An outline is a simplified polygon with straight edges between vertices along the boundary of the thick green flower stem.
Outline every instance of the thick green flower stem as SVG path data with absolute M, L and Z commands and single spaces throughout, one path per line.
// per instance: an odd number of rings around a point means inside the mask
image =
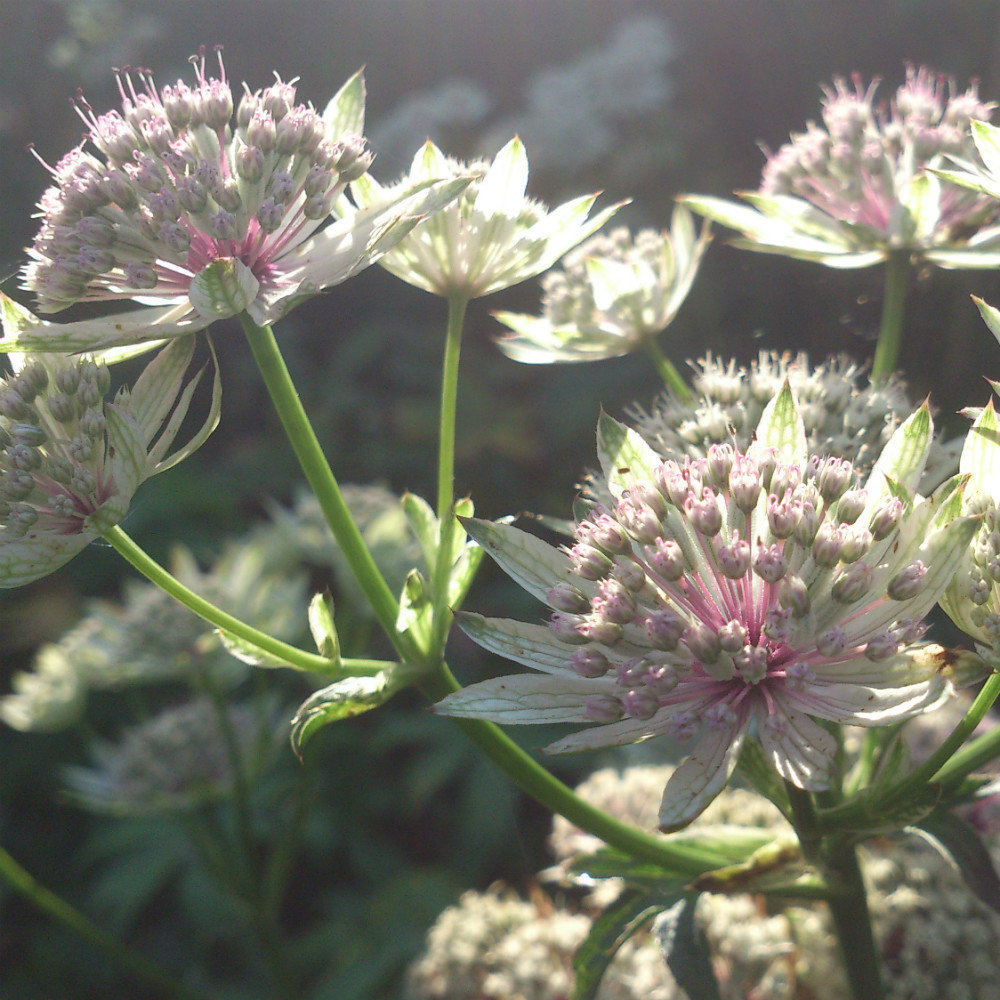
M 300 400 L 270 327 L 258 325 L 244 312 L 240 317 L 242 327 L 273 404 L 306 478 L 315 495 L 326 520 L 381 626 L 403 659 L 410 662 L 420 662 L 420 652 L 408 636 L 399 634 L 396 625 L 399 605 L 376 565 L 355 523 Z
M 841 948 L 844 965 L 854 1000 L 882 1000 L 884 993 L 880 970 L 880 962 L 873 935 L 865 888 L 853 845 L 835 836 L 824 839 L 819 825 L 812 796 L 787 780 L 785 784 L 792 812 L 792 821 L 802 846 L 804 856 L 818 867 L 829 887 L 827 902 Z
M 692 400 L 692 392 L 673 364 L 660 348 L 654 337 L 650 336 L 643 339 L 643 347 L 650 358 L 667 387 L 683 402 Z
M 905 302 L 911 275 L 910 251 L 906 250 L 891 250 L 886 260 L 883 303 L 880 327 L 871 374 L 871 383 L 875 384 L 886 381 L 897 368 L 902 338 L 902 329 L 905 311 Z
M 280 660 L 300 669 L 325 675 L 331 675 L 331 661 L 322 656 L 299 649 L 258 630 L 223 611 L 186 587 L 137 545 L 120 526 L 113 526 L 102 536 L 125 560 L 150 581 L 172 596 L 190 610 L 214 626 L 232 634 Z M 342 660 L 337 671 L 342 676 L 375 674 L 388 665 L 384 662 L 368 660 Z
M 453 559 L 452 549 L 454 518 L 454 466 L 457 393 L 460 351 L 464 320 L 468 299 L 462 296 L 449 296 L 448 301 L 448 316 L 442 374 L 439 426 L 439 451 L 437 489 L 437 514 L 439 525 L 439 546 L 433 570 L 434 616 L 434 634 L 441 646 L 445 643 L 450 616 L 448 605 L 449 580 Z
M 208 1000 L 207 995 L 187 987 L 173 979 L 152 963 L 131 951 L 120 942 L 88 919 L 64 900 L 39 883 L 4 849 L 0 847 L 0 877 L 14 890 L 22 895 L 38 909 L 70 931 L 99 949 L 117 966 L 155 995 L 176 1000 Z
M 732 863 L 732 859 L 706 848 L 692 844 L 672 843 L 669 839 L 640 830 L 623 823 L 585 801 L 538 763 L 492 723 L 474 719 L 452 718 L 452 722 L 509 777 L 523 790 L 548 810 L 561 815 L 580 828 L 598 837 L 606 844 L 635 858 L 653 863 L 675 873 L 692 877 Z M 460 687 L 443 661 L 436 674 L 425 679 L 419 689 L 433 703 Z

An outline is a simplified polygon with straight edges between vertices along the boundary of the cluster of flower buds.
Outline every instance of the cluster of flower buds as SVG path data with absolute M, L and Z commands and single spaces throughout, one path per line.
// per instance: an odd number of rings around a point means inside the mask
M 58 536 L 83 532 L 85 523 L 99 531 L 116 523 L 125 512 L 119 501 L 119 488 L 107 471 L 107 422 L 104 411 L 104 398 L 111 384 L 107 366 L 88 358 L 70 358 L 48 366 L 38 359 L 29 360 L 18 373 L 0 383 L 0 467 L 3 473 L 0 482 L 0 554 L 6 541 L 21 539 L 38 529 Z
M 203 57 L 195 62 L 196 84 L 157 87 L 148 72 L 118 74 L 123 107 L 97 116 L 81 98 L 77 103 L 96 153 L 76 147 L 51 170 L 56 183 L 42 195 L 43 224 L 33 244 L 25 278 L 45 311 L 55 311 L 79 301 L 144 294 L 166 297 L 186 294 L 193 275 L 218 258 L 239 258 L 259 280 L 264 280 L 275 259 L 328 216 L 337 193 L 366 170 L 372 159 L 359 135 L 334 136 L 325 121 L 311 107 L 295 103 L 295 86 L 279 79 L 269 87 L 242 95 L 232 129 L 233 95 L 222 70 L 220 80 L 206 76 Z
M 543 308 L 542 317 L 502 312 L 495 317 L 514 332 L 498 341 L 502 351 L 516 360 L 529 363 L 594 360 L 622 355 L 639 348 L 671 322 L 686 297 L 709 239 L 707 225 L 698 236 L 689 211 L 680 205 L 675 210 L 670 231 L 641 230 L 634 235 L 621 226 L 606 234 L 596 234 L 568 254 L 560 266 L 542 276 Z
M 813 719 L 856 725 L 879 725 L 936 707 L 950 692 L 939 648 L 921 644 L 923 618 L 944 590 L 977 526 L 954 479 L 929 501 L 913 495 L 931 439 L 931 418 L 926 404 L 897 429 L 869 476 L 862 478 L 847 459 L 807 454 L 802 421 L 787 383 L 764 410 L 755 440 L 746 452 L 725 443 L 710 446 L 705 457 L 663 461 L 638 435 L 605 416 L 597 438 L 613 504 L 595 507 L 576 527 L 574 543 L 557 560 L 512 528 L 492 526 L 487 545 L 494 558 L 541 597 L 554 612 L 547 630 L 490 619 L 464 622 L 472 638 L 549 675 L 509 676 L 471 686 L 441 702 L 446 713 L 524 722 L 577 721 L 598 724 L 550 745 L 555 753 L 632 742 L 664 734 L 680 740 L 702 735 L 665 790 L 659 821 L 665 829 L 685 825 L 725 786 L 747 734 L 753 732 L 780 776 L 810 791 L 827 788 L 836 753 L 833 736 Z M 537 583 L 541 572 L 524 562 L 530 550 L 532 566 L 546 565 L 551 581 L 543 590 Z
M 825 87 L 822 112 L 823 126 L 813 123 L 768 158 L 762 176 L 761 193 L 766 196 L 787 194 L 802 198 L 836 219 L 861 225 L 889 239 L 899 222 L 894 208 L 904 194 L 906 185 L 929 165 L 941 164 L 943 155 L 964 159 L 975 158 L 970 122 L 989 120 L 995 105 L 980 100 L 975 83 L 960 94 L 953 82 L 925 67 L 910 67 L 888 110 L 875 106 L 876 80 L 866 88 L 856 73 L 849 82 L 837 77 L 831 87 Z M 997 219 L 999 213 L 994 201 L 948 183 L 942 193 L 938 232 L 942 243 L 953 233 Z
M 733 360 L 726 362 L 709 354 L 692 365 L 695 401 L 683 399 L 668 391 L 661 396 L 650 410 L 634 405 L 631 416 L 638 432 L 666 458 L 686 455 L 704 458 L 710 445 L 735 441 L 742 448 L 748 447 L 763 410 L 787 379 L 795 394 L 804 423 L 809 449 L 818 454 L 851 455 L 856 470 L 868 470 L 903 418 L 914 410 L 903 383 L 896 375 L 878 384 L 862 384 L 862 367 L 845 355 L 830 357 L 812 369 L 805 352 L 794 354 L 763 351 L 746 367 Z M 955 470 L 961 438 L 948 442 L 933 440 L 921 486 L 925 492 Z
M 184 377 L 195 347 L 191 338 L 171 343 L 150 362 L 131 390 L 121 388 L 112 404 L 104 401 L 111 384 L 107 365 L 90 357 L 52 354 L 10 355 L 14 373 L 0 381 L 0 587 L 17 587 L 53 571 L 122 519 L 139 484 L 200 446 L 217 423 L 220 399 L 217 376 L 212 406 L 202 428 L 175 456 L 165 457 L 189 408 L 194 386 Z

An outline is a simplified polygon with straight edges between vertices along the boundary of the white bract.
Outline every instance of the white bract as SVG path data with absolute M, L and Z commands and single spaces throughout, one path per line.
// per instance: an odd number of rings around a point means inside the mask
M 184 338 L 167 345 L 147 366 L 130 391 L 121 388 L 111 403 L 103 401 L 111 380 L 104 364 L 89 357 L 51 354 L 9 356 L 13 372 L 0 386 L 0 588 L 18 587 L 53 572 L 125 516 L 137 487 L 145 480 L 184 459 L 203 443 L 219 421 L 220 391 L 216 373 L 211 410 L 193 439 L 171 455 L 167 454 L 185 418 L 200 377 L 184 379 L 194 350 L 193 338 Z
M 932 438 L 932 421 L 926 403 L 898 428 L 863 481 L 846 459 L 808 455 L 804 424 L 787 382 L 764 410 L 749 449 L 713 444 L 705 458 L 664 461 L 634 432 L 606 416 L 598 424 L 598 452 L 614 503 L 595 508 L 576 525 L 574 545 L 560 551 L 505 523 L 469 522 L 469 531 L 513 578 L 554 611 L 549 626 L 464 615 L 463 628 L 480 644 L 538 672 L 485 680 L 448 696 L 436 708 L 442 713 L 512 723 L 595 723 L 547 748 L 560 752 L 627 744 L 663 735 L 696 742 L 666 786 L 658 819 L 665 831 L 687 825 L 726 786 L 746 738 L 757 738 L 779 776 L 808 791 L 829 788 L 834 775 L 837 740 L 815 720 L 875 727 L 933 709 L 950 695 L 949 656 L 938 646 L 921 643 L 922 621 L 953 575 L 978 521 L 964 512 L 960 480 L 951 480 L 930 500 L 914 494 Z
M 926 67 L 911 67 L 887 109 L 875 105 L 876 80 L 866 88 L 856 74 L 849 83 L 839 78 L 823 91 L 822 126 L 813 122 L 767 159 L 759 191 L 739 193 L 748 206 L 713 197 L 691 196 L 682 200 L 696 211 L 743 234 L 734 244 L 742 248 L 785 255 L 838 268 L 858 268 L 877 264 L 895 250 L 908 250 L 937 265 L 952 268 L 992 268 L 1000 264 L 1000 213 L 995 202 L 960 186 L 934 168 L 946 166 L 951 157 L 972 158 L 974 130 L 993 113 L 994 105 L 980 101 L 975 85 L 960 94 L 952 82 Z
M 21 325 L 12 325 L 6 316 L 4 349 L 70 352 L 179 336 L 244 311 L 258 324 L 275 322 L 300 300 L 344 280 L 366 266 L 426 214 L 452 198 L 467 181 L 426 177 L 419 186 L 394 188 L 391 196 L 346 219 L 329 223 L 332 203 L 349 182 L 364 173 L 371 160 L 362 136 L 365 91 L 360 72 L 349 79 L 320 115 L 309 105 L 296 104 L 294 81 L 245 92 L 236 107 L 220 58 L 220 78 L 207 77 L 203 57 L 195 62 L 196 83 L 158 87 L 149 73 L 118 73 L 123 110 L 97 115 L 81 98 L 76 104 L 88 131 L 84 142 L 49 168 L 55 182 L 40 199 L 42 226 L 29 253 L 32 259 L 23 272 L 25 287 L 35 292 L 42 312 L 54 312 L 84 301 L 136 300 L 144 308 L 106 318 L 56 325 L 25 314 Z
M 626 228 L 617 228 L 607 235 L 596 234 L 567 255 L 561 266 L 542 276 L 543 300 L 541 317 L 507 312 L 496 312 L 495 317 L 514 332 L 497 341 L 501 350 L 516 361 L 528 363 L 576 362 L 618 357 L 640 348 L 669 325 L 689 292 L 709 238 L 707 225 L 698 235 L 689 211 L 680 205 L 675 209 L 669 233 L 643 229 L 633 237 Z
M 347 221 L 402 192 L 437 178 L 473 177 L 472 182 L 448 206 L 417 225 L 380 258 L 379 263 L 396 276 L 417 287 L 445 297 L 477 298 L 519 283 L 548 269 L 565 253 L 603 225 L 619 206 L 610 206 L 591 218 L 587 218 L 597 195 L 581 196 L 549 211 L 544 205 L 525 196 L 528 177 L 528 163 L 523 144 L 516 137 L 500 150 L 492 162 L 465 163 L 446 156 L 429 140 L 415 156 L 408 176 L 385 188 L 367 174 L 350 184 L 355 207 L 343 200 L 335 208 Z

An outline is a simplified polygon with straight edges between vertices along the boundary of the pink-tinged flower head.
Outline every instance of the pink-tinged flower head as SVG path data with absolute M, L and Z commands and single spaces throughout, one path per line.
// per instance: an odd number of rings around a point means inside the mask
M 975 152 L 974 125 L 988 121 L 996 105 L 980 100 L 975 82 L 961 93 L 953 81 L 927 68 L 909 66 L 905 82 L 887 104 L 876 102 L 878 79 L 865 86 L 858 74 L 823 88 L 821 123 L 812 122 L 767 158 L 758 192 L 740 192 L 753 208 L 737 206 L 712 198 L 685 199 L 695 210 L 745 233 L 738 245 L 841 267 L 863 267 L 880 261 L 890 250 L 911 250 L 944 267 L 995 267 L 1000 259 L 1000 210 L 993 200 L 957 184 L 937 170 L 955 159 L 970 160 Z
M 218 79 L 209 75 L 203 55 L 194 59 L 195 82 L 158 87 L 148 70 L 118 72 L 121 109 L 98 114 L 80 97 L 76 108 L 87 127 L 84 142 L 48 169 L 55 183 L 40 198 L 42 223 L 23 273 L 25 287 L 35 292 L 42 312 L 53 313 L 79 302 L 133 299 L 149 307 L 137 313 L 116 316 L 113 330 L 93 322 L 66 325 L 40 324 L 14 332 L 15 349 L 68 350 L 153 339 L 186 333 L 245 310 L 260 324 L 276 320 L 300 298 L 345 279 L 372 261 L 422 217 L 454 196 L 463 183 L 447 185 L 447 198 L 433 183 L 403 191 L 347 222 L 328 224 L 334 199 L 372 162 L 363 138 L 364 86 L 360 72 L 347 81 L 322 114 L 297 100 L 295 81 L 281 81 L 234 98 L 220 55 Z
M 0 588 L 18 587 L 53 572 L 126 515 L 134 492 L 143 481 L 172 466 L 201 445 L 217 424 L 220 400 L 217 375 L 211 408 L 199 432 L 181 449 L 167 456 L 188 410 L 198 378 L 185 378 L 194 347 L 192 337 L 170 343 L 150 362 L 131 390 L 121 389 L 112 402 L 104 402 L 111 382 L 108 368 L 101 359 L 45 353 L 36 356 L 12 355 L 13 372 L 0 380 Z
M 559 552 L 513 527 L 476 522 L 469 530 L 506 570 L 553 609 L 549 628 L 467 615 L 463 627 L 484 646 L 542 672 L 477 683 L 444 699 L 440 712 L 512 722 L 590 722 L 594 727 L 558 741 L 549 750 L 567 751 L 635 742 L 662 735 L 696 744 L 666 787 L 659 820 L 665 830 L 688 824 L 727 783 L 746 738 L 757 738 L 779 776 L 810 791 L 829 787 L 834 775 L 836 741 L 816 720 L 874 727 L 934 708 L 951 693 L 939 648 L 921 644 L 922 620 L 945 587 L 976 525 L 962 510 L 962 492 L 953 479 L 930 501 L 910 493 L 922 471 L 932 434 L 929 410 L 923 406 L 898 429 L 868 477 L 861 479 L 847 459 L 807 454 L 802 419 L 787 383 L 764 411 L 753 443 L 746 451 L 714 444 L 705 458 L 663 461 L 637 434 L 605 416 L 598 427 L 599 452 L 615 504 L 596 508 L 576 526 L 573 544 Z

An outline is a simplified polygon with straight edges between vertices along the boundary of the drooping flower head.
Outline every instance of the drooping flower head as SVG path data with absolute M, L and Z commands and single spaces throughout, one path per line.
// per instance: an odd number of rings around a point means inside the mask
M 710 445 L 734 443 L 745 450 L 766 406 L 787 379 L 792 389 L 802 416 L 809 452 L 820 454 L 849 455 L 856 472 L 868 471 L 901 422 L 915 408 L 901 379 L 895 375 L 877 384 L 862 383 L 863 368 L 845 355 L 831 357 L 812 368 L 807 355 L 762 351 L 747 366 L 708 355 L 691 364 L 694 399 L 682 399 L 668 390 L 648 410 L 635 404 L 631 412 L 632 423 L 643 438 L 665 458 L 706 457 Z M 957 470 L 961 439 L 946 441 L 933 437 L 919 491 L 925 493 Z
M 883 260 L 891 250 L 910 250 L 943 267 L 995 267 L 1000 260 L 1000 210 L 990 199 L 936 176 L 932 168 L 945 166 L 952 157 L 969 159 L 974 151 L 972 124 L 989 120 L 995 105 L 980 100 L 975 83 L 960 93 L 953 82 L 925 67 L 909 67 L 904 82 L 887 106 L 876 104 L 877 79 L 866 87 L 858 74 L 823 88 L 822 124 L 811 123 L 775 153 L 769 153 L 758 192 L 739 192 L 752 208 L 701 196 L 683 199 L 694 209 L 745 234 L 735 245 L 846 268 L 868 266 Z
M 683 206 L 676 207 L 669 233 L 643 229 L 633 237 L 626 228 L 617 228 L 607 235 L 597 234 L 567 254 L 561 266 L 542 276 L 543 301 L 541 317 L 505 312 L 496 312 L 496 318 L 514 332 L 497 341 L 502 351 L 515 360 L 528 363 L 589 361 L 620 356 L 639 348 L 669 325 L 686 297 L 709 239 L 706 225 L 698 236 L 690 214 Z
M 443 713 L 517 723 L 591 722 L 595 727 L 561 739 L 547 749 L 558 752 L 625 744 L 667 734 L 680 741 L 697 737 L 693 751 L 668 781 L 659 816 L 664 830 L 686 825 L 727 783 L 747 736 L 757 738 L 780 777 L 810 791 L 829 787 L 834 777 L 835 739 L 817 720 L 873 727 L 932 709 L 951 693 L 942 649 L 920 644 L 923 618 L 947 584 L 977 522 L 963 512 L 963 493 L 954 479 L 928 501 L 912 493 L 923 468 L 933 428 L 928 407 L 922 407 L 897 430 L 865 481 L 845 458 L 808 455 L 802 419 L 787 383 L 766 408 L 748 450 L 713 445 L 704 459 L 662 460 L 637 434 L 605 416 L 598 428 L 599 454 L 616 505 L 592 510 L 576 525 L 574 545 L 562 552 L 509 525 L 472 522 L 468 529 L 506 571 L 554 611 L 549 627 L 466 615 L 463 627 L 480 644 L 542 673 L 489 679 L 448 696 L 437 707 Z
M 13 373 L 0 381 L 0 588 L 20 586 L 54 571 L 124 517 L 137 487 L 146 479 L 174 465 L 201 445 L 217 423 L 220 403 L 217 377 L 211 409 L 202 427 L 184 447 L 167 456 L 191 402 L 197 379 L 184 381 L 194 348 L 191 337 L 165 347 L 143 372 L 131 390 L 121 389 L 111 404 L 104 401 L 111 382 L 106 365 L 87 356 L 67 356 L 48 353 L 35 356 L 11 355 Z
M 603 225 L 619 206 L 612 206 L 587 219 L 597 195 L 587 195 L 565 203 L 552 210 L 525 196 L 529 165 L 523 145 L 516 137 L 500 150 L 492 162 L 482 161 L 467 163 L 446 156 L 429 140 L 414 158 L 409 173 L 387 189 L 367 174 L 351 184 L 351 193 L 361 212 L 401 191 L 434 178 L 473 176 L 472 182 L 446 208 L 422 221 L 380 259 L 381 266 L 415 287 L 446 297 L 477 298 L 519 283 L 548 269 L 565 253 Z M 351 206 L 342 202 L 336 210 L 352 218 Z
M 98 115 L 81 97 L 76 106 L 88 129 L 84 141 L 49 169 L 55 183 L 40 198 L 42 224 L 23 274 L 25 287 L 36 293 L 42 311 L 52 313 L 79 302 L 134 299 L 148 308 L 116 318 L 111 332 L 100 321 L 58 326 L 34 323 L 26 329 L 7 330 L 21 348 L 64 350 L 183 334 L 244 310 L 258 323 L 274 322 L 300 298 L 343 280 L 371 262 L 425 212 L 437 207 L 444 193 L 440 187 L 395 191 L 391 204 L 376 204 L 350 221 L 326 226 L 334 199 L 372 162 L 362 137 L 365 89 L 360 72 L 347 81 L 322 114 L 297 100 L 294 80 L 243 93 L 236 106 L 220 55 L 218 79 L 208 75 L 203 54 L 194 60 L 195 82 L 158 87 L 148 70 L 117 73 L 123 108 Z M 462 184 L 448 184 L 446 201 Z

